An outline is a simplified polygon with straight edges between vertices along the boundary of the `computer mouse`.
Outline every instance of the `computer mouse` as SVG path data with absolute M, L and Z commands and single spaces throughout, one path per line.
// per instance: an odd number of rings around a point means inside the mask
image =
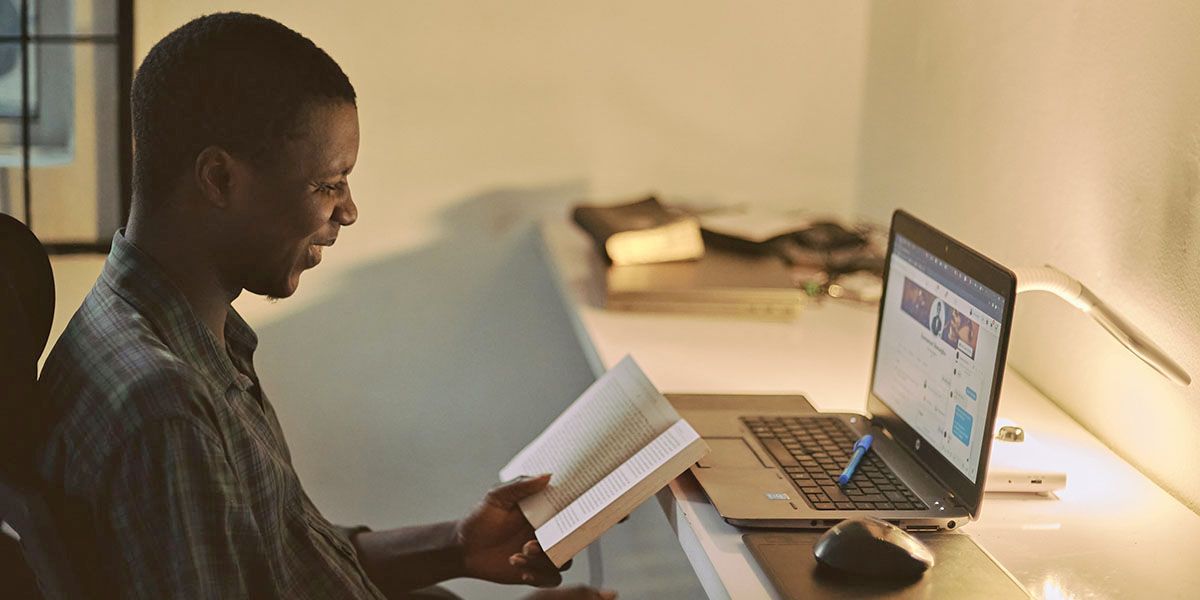
M 830 529 L 814 544 L 813 552 L 818 563 L 843 573 L 878 578 L 916 578 L 935 563 L 932 552 L 925 544 L 895 525 L 876 518 L 863 517 L 844 520 Z

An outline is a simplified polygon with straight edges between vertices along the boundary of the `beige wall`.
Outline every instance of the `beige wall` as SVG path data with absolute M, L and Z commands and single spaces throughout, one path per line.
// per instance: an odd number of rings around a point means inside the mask
M 324 2 L 264 1 L 157 1 L 137 3 L 135 53 L 139 60 L 157 39 L 189 19 L 207 12 L 242 10 L 271 16 L 310 37 L 341 64 L 358 90 L 362 138 L 360 162 L 350 181 L 363 218 L 330 256 L 327 273 L 362 259 L 423 244 L 438 236 L 437 214 L 470 194 L 498 187 L 532 187 L 573 183 L 589 196 L 620 197 L 656 190 L 668 194 L 780 203 L 806 202 L 825 209 L 846 211 L 852 203 L 867 5 L 784 0 L 755 3 L 675 0 L 604 2 L 568 1 Z
M 520 1 L 381 2 L 206 1 L 159 0 L 135 3 L 135 63 L 164 35 L 197 15 L 228 10 L 255 12 L 275 18 L 314 40 L 340 63 L 358 90 L 362 140 L 360 162 L 350 181 L 362 216 L 317 271 L 306 274 L 303 291 L 290 301 L 271 305 L 249 296 L 237 305 L 255 325 L 293 315 L 335 289 L 343 272 L 392 253 L 413 251 L 445 237 L 445 213 L 472 197 L 500 189 L 569 189 L 572 197 L 620 198 L 652 191 L 696 198 L 789 205 L 802 202 L 819 209 L 847 213 L 853 200 L 867 10 L 864 2 L 834 8 L 818 1 L 745 3 L 677 0 L 649 2 Z M 60 260 L 60 297 L 55 337 L 100 269 L 98 259 Z M 73 236 L 90 235 L 96 219 L 92 212 L 47 210 L 38 227 Z M 39 189 L 89 189 L 90 181 L 45 175 Z M 92 146 L 80 140 L 77 174 L 92 172 Z M 517 218 L 494 207 L 487 217 L 501 227 Z
M 1195 375 L 1200 375 L 1200 278 L 1197 274 L 1200 238 L 1200 4 L 1185 2 L 967 2 L 875 3 L 870 20 L 868 68 L 863 108 L 859 198 L 861 211 L 882 219 L 895 207 L 905 207 L 1010 265 L 1054 264 L 1079 278 L 1138 324 Z M 1009 362 L 1077 419 L 1194 509 L 1200 506 L 1200 471 L 1195 468 L 1200 442 L 1200 387 L 1176 388 L 1124 350 L 1083 315 L 1050 298 L 1020 298 Z

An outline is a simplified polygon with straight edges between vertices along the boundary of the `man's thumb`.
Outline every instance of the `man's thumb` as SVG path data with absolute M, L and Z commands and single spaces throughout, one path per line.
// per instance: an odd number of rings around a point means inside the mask
M 534 476 L 522 476 L 508 482 L 503 483 L 489 491 L 488 496 L 491 502 L 503 508 L 511 508 L 520 500 L 536 493 L 546 488 L 552 476 L 548 473 Z

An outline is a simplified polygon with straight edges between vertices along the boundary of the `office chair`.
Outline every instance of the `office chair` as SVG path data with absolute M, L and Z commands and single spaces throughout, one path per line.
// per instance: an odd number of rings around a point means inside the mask
M 34 472 L 32 454 L 42 434 L 36 383 L 38 364 L 48 339 L 54 312 L 55 290 L 48 256 L 36 236 L 20 222 L 7 215 L 0 214 L 0 519 L 19 534 L 21 552 L 44 597 L 53 600 L 83 597 Z M 5 570 L 20 574 L 23 565 L 5 565 Z M 7 542 L 8 537 L 0 533 L 0 542 Z M 0 590 L 7 584 L 0 580 Z

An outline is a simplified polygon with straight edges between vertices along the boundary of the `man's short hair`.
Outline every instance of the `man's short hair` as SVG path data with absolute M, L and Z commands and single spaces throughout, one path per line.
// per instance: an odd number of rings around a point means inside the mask
M 133 194 L 150 209 L 162 202 L 182 175 L 190 171 L 198 154 L 207 146 L 219 146 L 237 157 L 260 162 L 290 134 L 296 133 L 301 110 L 315 101 L 344 101 L 355 104 L 355 90 L 338 64 L 312 41 L 276 21 L 257 15 L 241 13 L 220 13 L 200 17 L 176 29 L 154 45 L 139 68 L 131 89 L 132 125 L 134 141 Z

